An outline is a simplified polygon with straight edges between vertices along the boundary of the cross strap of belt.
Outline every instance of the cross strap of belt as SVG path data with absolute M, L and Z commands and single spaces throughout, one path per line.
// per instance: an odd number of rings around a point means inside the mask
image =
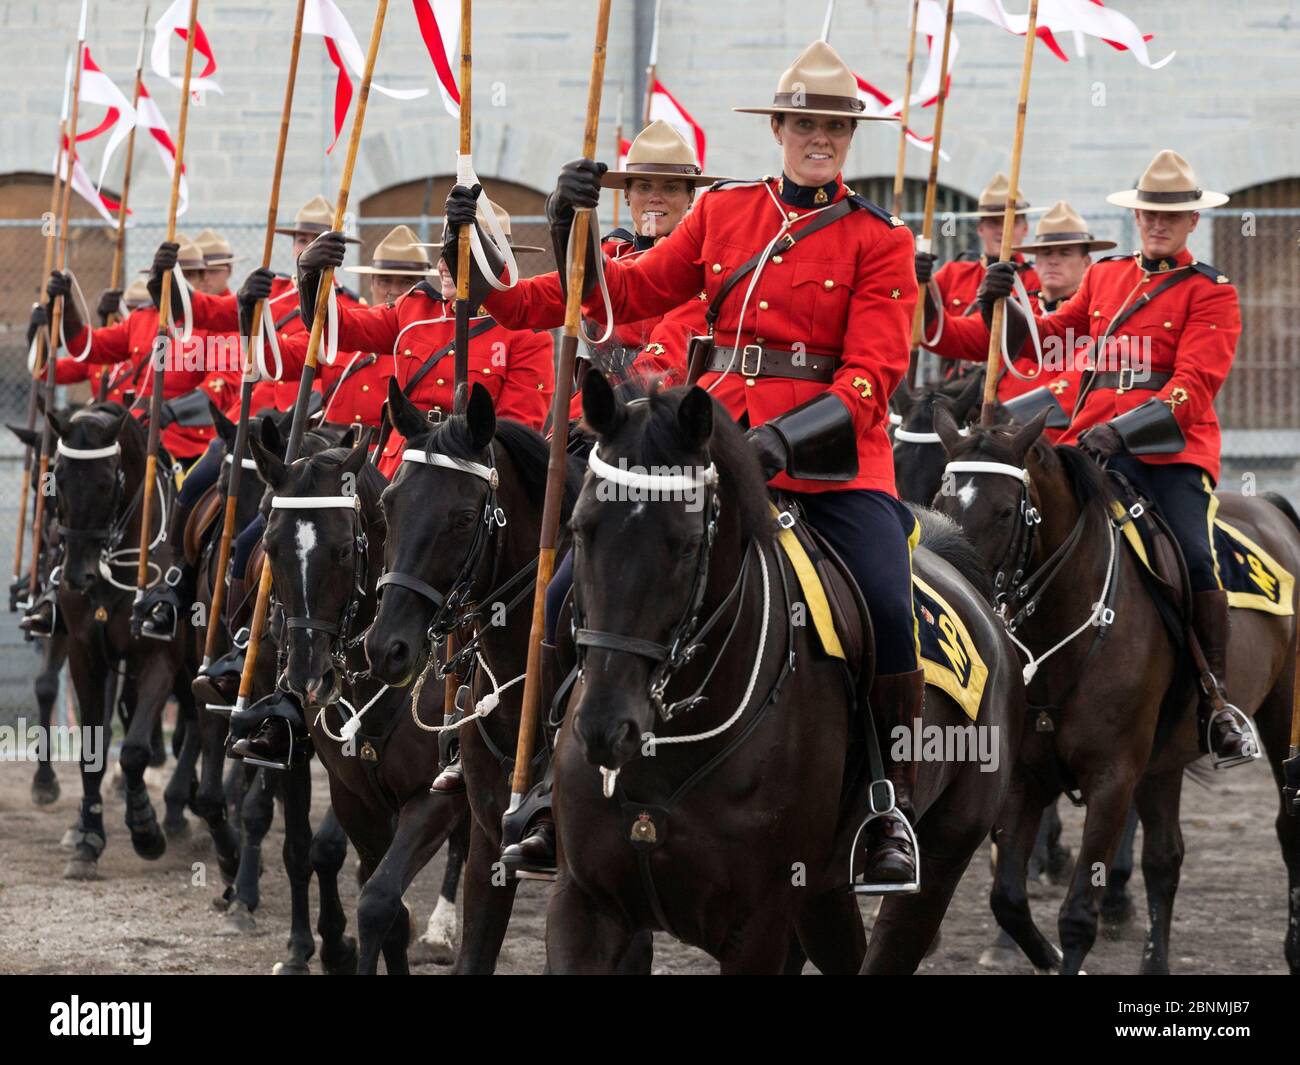
M 1121 387 L 1126 391 L 1131 388 L 1143 388 L 1157 390 L 1169 379 L 1169 375 L 1163 375 L 1166 380 L 1153 384 L 1162 374 L 1152 374 L 1141 383 L 1134 380 L 1131 367 L 1117 372 L 1098 373 L 1095 369 L 1088 372 L 1081 385 L 1071 416 L 1072 420 L 1082 408 L 1086 399 L 1093 387 Z M 1139 297 L 1115 317 L 1093 346 L 1094 353 L 1100 353 L 1107 342 L 1131 316 L 1163 293 L 1191 277 L 1194 272 L 1190 267 L 1166 278 L 1160 285 Z M 1105 383 L 1113 376 L 1114 384 Z
M 418 385 L 437 363 L 452 351 L 455 343 L 454 339 L 435 351 L 426 359 L 412 376 L 403 389 L 403 393 L 410 399 Z M 498 323 L 490 317 L 469 329 L 468 339 L 472 340 L 490 330 Z
M 326 391 L 323 397 L 322 409 L 328 409 L 334 396 L 343 383 L 352 376 L 376 362 L 376 357 L 375 353 L 370 353 L 363 358 L 357 360 L 350 364 L 339 378 Z
M 830 225 L 848 215 L 855 208 L 851 198 L 846 197 L 832 205 L 799 230 L 787 233 L 771 249 L 757 253 L 734 270 L 723 283 L 710 303 L 705 316 L 709 334 L 712 335 L 724 301 L 738 283 L 755 270 L 763 260 L 777 254 L 783 254 L 800 240 Z

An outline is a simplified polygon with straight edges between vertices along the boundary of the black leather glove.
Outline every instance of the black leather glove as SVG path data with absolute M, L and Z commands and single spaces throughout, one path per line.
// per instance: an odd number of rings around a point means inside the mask
M 52 307 L 55 298 L 62 298 L 61 334 L 70 340 L 75 337 L 82 331 L 84 325 L 72 294 L 71 276 L 64 272 L 52 271 L 46 290 Z M 58 338 L 52 338 L 51 344 L 56 346 L 59 342 Z
M 446 201 L 446 227 L 444 236 L 442 256 L 454 281 L 459 277 L 459 237 L 462 227 L 474 226 L 477 231 L 490 268 L 498 278 L 504 269 L 504 260 L 495 250 L 477 219 L 477 206 L 482 187 L 477 184 L 472 187 L 453 186 Z M 476 259 L 472 257 L 470 264 L 469 302 L 475 310 L 493 289 L 483 274 Z
M 98 303 L 96 313 L 103 325 L 107 325 L 110 319 L 119 312 L 121 303 L 122 290 L 111 288 L 102 292 Z
M 237 292 L 237 304 L 239 316 L 241 335 L 248 337 L 253 335 L 253 314 L 258 302 L 266 300 L 270 296 L 275 274 L 268 268 L 258 268 L 247 276 Z
M 165 242 L 159 245 L 152 263 L 147 288 L 155 307 L 161 308 L 161 294 L 164 275 L 170 273 L 176 264 L 179 250 L 178 242 Z M 183 305 L 174 278 L 171 293 L 171 316 L 173 321 L 179 320 L 183 313 Z
M 747 434 L 747 440 L 759 461 L 768 480 L 785 471 L 789 460 L 789 452 L 783 437 L 768 424 L 750 430 Z
M 297 261 L 297 272 L 301 313 L 304 324 L 309 325 L 314 319 L 316 299 L 322 274 L 325 269 L 336 269 L 342 265 L 346 255 L 346 243 L 343 233 L 336 231 L 330 231 L 320 235 L 302 252 Z
M 45 305 L 37 303 L 32 309 L 26 335 L 26 342 L 29 348 L 38 332 L 48 327 L 49 317 Z
M 982 309 L 986 307 L 991 308 L 997 300 L 1009 297 L 1013 293 L 1016 273 L 1016 265 L 1010 262 L 997 262 L 989 265 L 977 292 L 977 299 Z
M 565 164 L 562 168 L 555 189 L 547 203 L 547 218 L 553 223 L 571 221 L 575 208 L 596 208 L 599 204 L 602 191 L 600 180 L 608 169 L 606 164 L 588 159 L 578 159 Z
M 932 253 L 917 251 L 914 256 L 915 272 L 918 285 L 924 288 L 933 277 L 935 264 L 938 257 Z
M 1110 423 L 1101 423 L 1085 431 L 1079 438 L 1079 447 L 1086 452 L 1102 462 L 1126 450 L 1125 445 L 1118 431 Z

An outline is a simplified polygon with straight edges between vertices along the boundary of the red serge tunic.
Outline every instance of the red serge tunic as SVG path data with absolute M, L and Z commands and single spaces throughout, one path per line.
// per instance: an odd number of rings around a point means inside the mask
M 1147 302 L 1124 321 L 1104 350 L 1092 354 L 1103 362 L 1102 370 L 1114 372 L 1127 365 L 1136 368 L 1140 380 L 1144 370 L 1172 375 L 1160 389 L 1091 387 L 1061 441 L 1073 445 L 1083 431 L 1156 398 L 1168 404 L 1186 437 L 1186 449 L 1176 454 L 1139 456 L 1148 464 L 1190 463 L 1204 469 L 1215 482 L 1219 477 L 1221 437 L 1213 402 L 1230 368 L 1242 326 L 1236 289 L 1215 268 L 1195 261 L 1187 249 L 1174 258 L 1147 261 L 1140 254 L 1102 258 L 1089 269 L 1078 292 L 1052 315 L 1036 318 L 1041 337 L 1065 338 L 1068 331 L 1097 340 L 1117 315 L 1158 288 L 1174 271 L 1185 270 L 1191 275 Z M 958 327 L 976 329 L 987 339 L 987 331 L 979 317 Z
M 453 403 L 455 317 L 449 306 L 424 282 L 388 306 L 339 308 L 339 347 L 392 354 L 392 374 L 404 389 L 430 356 L 446 346 L 447 352 L 420 380 L 409 399 L 427 411 L 451 411 Z M 549 333 L 507 329 L 495 323 L 484 332 L 471 338 L 468 356 L 470 382 L 482 383 L 492 396 L 498 417 L 513 419 L 540 431 L 547 414 L 554 385 L 553 342 Z M 391 478 L 400 463 L 406 440 L 393 432 L 378 463 L 379 470 Z M 372 379 L 361 379 L 356 386 L 372 398 L 377 389 Z M 286 374 L 297 355 L 298 344 L 285 350 Z M 471 331 L 488 320 L 482 316 L 471 319 Z M 341 356 L 336 365 L 341 373 L 346 363 Z M 352 420 L 331 415 L 330 421 Z
M 267 301 L 282 347 L 287 339 L 302 335 L 302 354 L 296 371 L 291 374 L 287 364 L 279 381 L 261 380 L 254 388 L 251 407 L 252 412 L 268 409 L 287 411 L 292 409 L 297 397 L 299 380 L 311 324 L 304 324 L 299 308 L 298 289 L 295 279 L 277 274 Z M 237 299 L 232 295 L 215 297 L 191 293 L 196 326 L 235 332 L 239 329 Z M 348 289 L 336 284 L 337 300 L 339 308 L 365 306 L 359 297 Z M 319 375 L 314 384 L 315 391 L 323 390 L 322 379 Z
M 1050 388 L 1068 417 L 1074 406 L 1080 382 L 1090 349 L 1087 336 L 1076 343 L 1077 359 L 1062 360 L 1045 351 L 1042 373 L 1036 375 L 1038 365 L 1031 342 L 1027 342 L 1015 362 L 1015 370 L 1033 379 L 1022 380 L 1003 368 L 998 381 L 997 397 L 1002 403 L 1041 387 Z M 981 315 L 976 314 L 965 318 L 945 317 L 942 334 L 935 343 L 926 345 L 926 349 L 945 359 L 968 361 L 986 365 L 989 330 L 983 327 Z M 1030 291 L 1030 302 L 1037 316 L 1051 314 L 1064 305 L 1065 299 L 1045 300 L 1040 293 Z M 1044 435 L 1053 445 L 1061 440 L 1065 429 L 1044 429 Z
M 776 487 L 808 492 L 869 489 L 895 494 L 892 453 L 886 433 L 888 398 L 907 369 L 912 318 L 917 292 L 911 231 L 879 208 L 855 197 L 856 210 L 770 260 L 755 283 L 742 324 L 739 317 L 748 278 L 723 302 L 715 336 L 720 347 L 755 344 L 839 358 L 831 383 L 772 376 L 745 377 L 737 369 L 725 374 L 706 373 L 701 380 L 737 419 L 746 415 L 751 426 L 759 425 L 826 391 L 835 393 L 852 415 L 858 442 L 859 475 L 847 482 L 795 480 L 782 473 L 771 481 Z M 768 245 L 788 221 L 797 234 L 800 219 L 816 215 L 819 208 L 794 207 L 780 198 L 777 178 L 759 182 L 717 186 L 704 194 L 668 237 L 637 258 L 608 264 L 607 277 L 616 319 L 640 320 L 696 300 L 702 288 L 711 300 L 730 273 Z M 501 319 L 529 321 L 546 298 L 526 279 L 513 289 L 489 295 L 486 308 Z M 837 178 L 830 203 L 852 195 Z M 597 292 L 587 303 L 592 308 L 601 299 Z
M 978 288 L 985 274 L 989 260 L 988 255 L 981 255 L 976 258 L 954 260 L 943 265 L 934 275 L 934 281 L 938 285 L 943 301 L 945 313 L 950 316 L 966 316 L 975 304 Z M 1012 259 L 1017 265 L 1021 278 L 1027 290 L 1032 293 L 1039 290 L 1040 282 L 1036 273 L 1021 253 L 1014 253 Z
M 68 342 L 70 355 L 82 355 L 90 341 L 90 354 L 83 362 L 67 357 L 57 359 L 55 374 L 59 385 L 88 380 L 98 383 L 100 374 L 92 372 L 105 364 L 119 364 L 121 369 L 112 375 L 108 399 L 126 406 L 141 400 L 145 406 L 135 411 L 138 417 L 144 416 L 153 385 L 152 352 L 158 329 L 158 310 L 152 306 L 136 309 L 123 321 L 91 331 L 85 327 Z M 240 377 L 238 335 L 231 335 L 221 351 L 207 342 L 216 332 L 194 328 L 189 342 L 175 349 L 176 353 L 166 364 L 163 382 L 164 402 L 201 388 L 224 413 L 237 409 Z M 187 460 L 203 454 L 216 431 L 212 426 L 183 427 L 172 423 L 161 430 L 161 444 L 174 459 Z M 233 368 L 226 366 L 233 358 Z

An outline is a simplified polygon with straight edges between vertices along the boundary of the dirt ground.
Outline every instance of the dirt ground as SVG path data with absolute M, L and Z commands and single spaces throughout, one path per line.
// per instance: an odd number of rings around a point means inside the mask
M 190 838 L 172 843 L 163 858 L 151 864 L 134 856 L 123 821 L 123 801 L 113 792 L 106 800 L 105 823 L 110 835 L 98 882 L 71 882 L 59 877 L 67 856 L 58 843 L 75 816 L 81 787 L 73 764 L 58 766 L 63 795 L 54 806 L 36 807 L 29 796 L 32 765 L 0 762 L 0 973 L 268 973 L 282 956 L 289 920 L 288 886 L 280 862 L 280 818 L 266 844 L 262 896 L 254 934 L 233 937 L 219 934 L 223 921 L 213 902 L 220 889 L 210 844 L 192 814 Z M 1260 762 L 1216 777 L 1213 792 L 1189 779 L 1185 789 L 1182 825 L 1188 849 L 1175 914 L 1170 965 L 1175 973 L 1284 974 L 1285 876 L 1273 830 L 1276 800 L 1267 766 Z M 978 960 L 995 933 L 987 902 L 990 877 L 985 853 L 973 860 L 944 922 L 940 947 L 923 965 L 921 971 L 946 974 L 1028 971 L 1024 963 L 997 969 L 981 967 Z M 498 970 L 507 973 L 539 973 L 543 965 L 542 931 L 547 884 L 522 884 Z M 1116 937 L 1101 936 L 1085 967 L 1092 973 L 1134 973 L 1140 961 L 1145 909 L 1139 902 L 1139 917 Z M 716 972 L 716 965 L 706 955 L 660 936 L 656 938 L 655 973 Z M 436 898 L 444 861 L 440 854 L 418 878 L 407 896 L 422 930 Z M 1035 918 L 1053 940 L 1062 889 L 1047 885 L 1033 899 Z M 341 885 L 352 931 L 357 893 L 351 856 Z M 317 823 L 326 803 L 325 774 L 316 764 L 313 823 Z M 1064 809 L 1065 842 L 1076 845 L 1083 811 Z M 162 814 L 161 791 L 168 769 L 149 773 L 157 811 Z M 441 975 L 447 969 L 428 963 L 415 968 L 416 974 Z M 1139 868 L 1132 883 L 1141 899 L 1142 877 Z M 876 901 L 864 900 L 864 913 L 869 921 Z M 317 891 L 312 884 L 313 925 Z

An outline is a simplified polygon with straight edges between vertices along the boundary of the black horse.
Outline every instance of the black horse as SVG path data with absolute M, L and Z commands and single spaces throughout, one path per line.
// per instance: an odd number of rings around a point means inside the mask
M 510 779 L 516 747 L 537 552 L 548 456 L 546 441 L 530 428 L 496 416 L 488 391 L 475 385 L 464 413 L 432 425 L 396 386 L 389 389 L 389 407 L 396 429 L 406 437 L 408 456 L 383 496 L 388 525 L 385 584 L 379 610 L 365 643 L 373 674 L 394 685 L 408 685 L 429 666 L 430 637 L 455 633 L 462 658 L 482 665 L 474 670 L 473 697 L 493 703 L 490 712 L 459 729 L 460 753 L 472 817 L 465 886 L 464 925 L 457 972 L 492 972 L 510 919 L 518 880 L 497 877 L 502 816 L 510 801 Z M 561 513 L 566 518 L 577 491 L 577 475 L 568 478 Z
M 98 403 L 70 415 L 50 411 L 47 416 L 58 443 L 52 464 L 55 504 L 64 554 L 57 602 L 69 637 L 69 670 L 77 696 L 83 735 L 99 739 L 82 752 L 83 801 L 74 834 L 76 846 L 64 876 L 91 879 L 106 841 L 100 795 L 113 708 L 120 678 L 132 695 L 120 760 L 126 781 L 126 821 L 136 853 L 147 859 L 158 859 L 167 847 L 144 782 L 144 771 L 151 761 L 151 742 L 164 705 L 182 669 L 187 620 L 182 618 L 177 640 L 163 642 L 132 636 L 130 622 L 139 542 L 146 461 L 144 431 L 126 409 L 115 403 Z M 153 529 L 161 530 L 174 493 L 165 456 L 159 466 Z M 171 556 L 155 532 L 153 577 L 160 576 Z
M 939 689 L 928 688 L 924 726 L 988 729 L 1000 760 L 997 772 L 982 772 L 978 761 L 922 761 L 915 796 L 921 857 L 921 891 L 884 898 L 868 949 L 850 880 L 850 853 L 867 808 L 862 716 L 854 710 L 856 692 L 868 689 L 841 661 L 822 652 L 790 565 L 775 542 L 776 528 L 762 474 L 738 426 L 701 388 L 654 392 L 644 401 L 625 405 L 594 371 L 583 381 L 583 412 L 599 443 L 571 521 L 574 544 L 574 612 L 584 653 L 555 751 L 554 792 L 560 869 L 548 910 L 548 966 L 560 972 L 614 971 L 645 929 L 664 930 L 718 958 L 723 972 L 780 972 L 787 967 L 793 934 L 814 965 L 825 972 L 912 972 L 931 944 L 957 883 L 1002 806 L 1021 729 L 1023 694 L 1012 648 L 979 594 L 948 562 L 922 547 L 914 555 L 914 568 L 958 611 L 989 670 L 978 727 Z M 654 648 L 698 651 L 679 657 L 649 654 Z M 948 524 L 946 538 L 955 559 L 960 541 Z
M 379 497 L 388 483 L 367 460 L 367 439 L 352 447 L 330 448 L 286 466 L 276 453 L 254 440 L 251 452 L 274 497 L 263 543 L 271 568 L 279 608 L 284 614 L 277 683 L 297 698 L 308 720 L 313 750 L 329 773 L 332 808 L 360 857 L 362 892 L 358 905 L 359 973 L 375 974 L 381 950 L 390 974 L 409 973 L 410 916 L 401 894 L 465 817 L 464 797 L 430 793 L 429 784 L 437 770 L 437 736 L 417 727 L 409 693 L 365 676 L 359 636 L 375 615 L 374 581 L 385 551 L 385 520 Z M 441 692 L 431 687 L 420 708 L 428 716 L 431 702 L 441 707 Z

